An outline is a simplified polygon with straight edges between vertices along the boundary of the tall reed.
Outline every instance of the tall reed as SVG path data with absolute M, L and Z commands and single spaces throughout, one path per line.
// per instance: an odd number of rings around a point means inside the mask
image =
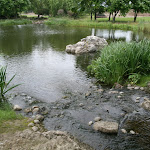
M 130 75 L 137 74 L 150 74 L 150 41 L 146 40 L 144 40 L 138 43 L 134 42 L 129 43 L 121 42 L 112 43 L 108 46 L 103 49 L 101 53 L 101 55 L 97 60 L 93 61 L 91 65 L 88 68 L 89 72 L 95 76 L 98 80 L 107 84 L 113 84 L 116 82 L 121 83 L 125 81 L 129 78 Z

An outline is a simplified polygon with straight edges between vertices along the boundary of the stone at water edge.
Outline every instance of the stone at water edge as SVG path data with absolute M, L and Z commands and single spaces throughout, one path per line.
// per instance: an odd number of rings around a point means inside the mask
M 146 99 L 141 105 L 141 107 L 142 107 L 147 110 L 150 110 L 150 100 Z
M 28 127 L 33 127 L 34 125 L 34 123 L 30 123 L 29 122 Z
M 36 120 L 43 121 L 44 120 L 44 116 L 40 115 L 36 115 L 35 118 Z
M 35 108 L 31 111 L 35 113 L 39 112 L 40 109 L 39 108 Z
M 96 122 L 100 121 L 101 119 L 101 117 L 95 117 L 94 120 Z
M 41 122 L 38 120 L 34 120 L 34 122 L 35 124 L 39 124 Z
M 14 105 L 13 109 L 16 111 L 21 111 L 23 109 L 18 105 Z
M 87 36 L 86 38 L 80 39 L 82 40 L 77 43 L 72 45 L 67 45 L 66 48 L 66 52 L 69 53 L 78 54 L 83 53 L 94 52 L 98 50 L 103 48 L 104 46 L 108 45 L 107 41 L 103 38 L 102 38 L 95 36 Z
M 91 121 L 87 124 L 90 126 L 94 123 Z
M 35 126 L 33 126 L 32 129 L 34 132 L 38 131 L 39 128 Z
M 93 126 L 93 129 L 97 131 L 99 131 L 105 133 L 117 133 L 118 132 L 118 128 L 119 126 L 117 122 L 113 122 L 103 121 L 97 121 L 99 122 L 95 122 Z
M 130 129 L 130 134 L 135 134 L 135 131 L 131 130 Z
M 125 134 L 128 132 L 124 129 L 121 129 L 121 132 Z

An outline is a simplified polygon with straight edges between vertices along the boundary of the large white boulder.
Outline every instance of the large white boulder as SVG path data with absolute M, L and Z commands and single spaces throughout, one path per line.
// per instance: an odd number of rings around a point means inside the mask
M 102 38 L 95 36 L 88 36 L 85 38 L 81 39 L 81 41 L 80 41 L 75 44 L 71 45 L 67 45 L 66 48 L 66 52 L 75 54 L 86 53 L 91 52 L 95 52 L 101 49 L 105 46 L 108 45 L 107 41 L 103 38 Z

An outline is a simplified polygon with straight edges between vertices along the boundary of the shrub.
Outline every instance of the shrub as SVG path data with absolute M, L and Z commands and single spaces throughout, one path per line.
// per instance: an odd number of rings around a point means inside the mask
M 111 84 L 111 85 L 117 82 L 122 83 L 128 79 L 128 78 L 134 80 L 134 82 L 138 82 L 136 81 L 139 80 L 140 75 L 146 74 L 150 74 L 150 41 L 146 40 L 144 40 L 138 43 L 134 42 L 128 43 L 123 42 L 111 43 L 110 45 L 106 47 L 102 50 L 101 55 L 97 60 L 93 61 L 91 65 L 89 66 L 88 67 L 89 72 L 95 76 L 100 82 L 103 82 L 107 84 Z

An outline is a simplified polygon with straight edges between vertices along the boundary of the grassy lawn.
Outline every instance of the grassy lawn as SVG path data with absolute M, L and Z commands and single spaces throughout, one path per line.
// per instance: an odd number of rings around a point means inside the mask
M 0 26 L 6 26 L 15 25 L 19 25 L 30 24 L 33 22 L 31 20 L 27 19 L 4 19 L 6 20 L 2 19 L 0 21 Z
M 95 20 L 91 21 L 89 16 L 85 16 L 78 19 L 74 19 L 66 17 L 57 18 L 59 17 L 52 18 L 49 18 L 46 22 L 45 20 L 45 24 L 52 25 L 70 26 L 88 27 L 102 28 L 113 29 L 129 30 L 136 31 L 150 32 L 150 17 L 139 17 L 137 18 L 137 22 L 134 23 L 133 20 L 133 18 L 128 18 L 124 17 L 120 18 L 116 18 L 116 22 L 114 24 L 112 21 L 108 22 L 108 18 L 97 18 L 96 22 Z

